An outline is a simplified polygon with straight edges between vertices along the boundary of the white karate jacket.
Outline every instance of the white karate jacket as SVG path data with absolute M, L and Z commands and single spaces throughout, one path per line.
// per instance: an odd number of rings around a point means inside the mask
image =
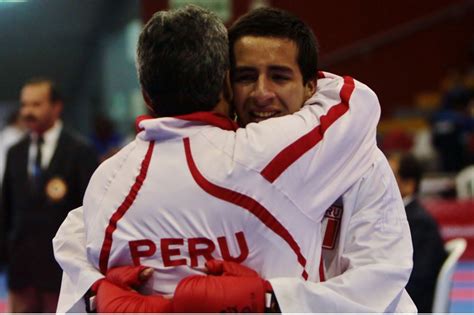
M 393 176 L 381 170 L 386 163 L 375 145 L 375 127 L 378 120 L 379 106 L 375 94 L 364 85 L 351 79 L 326 74 L 327 78 L 318 80 L 318 89 L 310 105 L 293 115 L 250 125 L 235 132 L 223 130 L 229 122 L 206 113 L 177 118 L 160 118 L 141 122 L 142 131 L 135 141 L 101 166 L 93 177 L 84 200 L 83 217 L 81 208 L 70 213 L 54 241 L 56 257 L 65 272 L 58 312 L 80 311 L 80 297 L 101 274 L 97 272 L 112 266 L 137 263 L 153 266 L 158 271 L 154 276 L 153 288 L 157 293 L 170 294 L 181 277 L 201 272 L 206 257 L 233 259 L 256 270 L 272 284 L 283 312 L 341 312 L 413 310 L 404 290 L 411 268 L 411 246 L 408 229 L 399 194 L 393 188 Z M 361 243 L 352 247 L 360 253 L 350 258 L 343 256 L 344 245 L 339 245 L 338 258 L 324 271 L 319 270 L 322 236 L 314 231 L 321 231 L 321 222 L 329 205 L 347 191 L 343 198 L 345 210 L 354 198 L 365 193 L 373 199 L 382 201 L 380 207 L 374 201 L 364 205 L 366 210 L 355 223 L 371 232 L 349 226 L 356 216 L 342 216 L 342 231 L 353 231 Z M 355 274 L 346 282 L 328 281 L 320 283 L 320 276 L 331 278 L 331 273 L 345 272 L 349 276 L 352 268 Z M 351 263 L 371 265 L 374 281 L 368 282 L 364 273 L 359 274 Z M 363 298 L 359 287 L 375 283 L 380 287 L 374 288 L 377 298 Z M 381 182 L 369 187 L 366 183 L 371 176 L 380 177 Z M 84 243 L 87 247 L 88 262 L 84 256 Z M 374 242 L 369 238 L 376 234 Z

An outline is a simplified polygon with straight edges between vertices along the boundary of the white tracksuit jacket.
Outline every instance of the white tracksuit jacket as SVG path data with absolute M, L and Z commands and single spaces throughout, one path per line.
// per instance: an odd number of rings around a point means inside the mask
M 209 113 L 199 113 L 177 118 L 164 118 L 141 121 L 140 126 L 144 129 L 132 143 L 101 165 L 92 178 L 86 193 L 83 207 L 70 213 L 54 240 L 55 254 L 65 273 L 58 312 L 80 311 L 78 300 L 96 279 L 109 267 L 138 263 L 156 268 L 151 285 L 154 291 L 163 294 L 171 294 L 179 280 L 186 276 L 202 272 L 205 260 L 211 258 L 233 260 L 255 269 L 262 277 L 270 280 L 283 312 L 328 312 L 413 311 L 413 306 L 403 289 L 411 271 L 411 242 L 402 203 L 385 160 L 375 145 L 375 130 L 380 110 L 376 95 L 364 85 L 352 79 L 326 74 L 326 78 L 318 80 L 317 91 L 310 104 L 295 114 L 254 124 L 234 131 L 229 121 Z M 324 211 L 342 194 L 345 212 L 339 223 L 341 232 L 331 255 L 332 260 L 325 270 L 319 268 L 323 236 L 321 223 L 325 217 L 338 218 L 337 211 Z M 360 209 L 350 208 L 363 193 L 370 197 Z M 352 233 L 358 245 L 347 243 L 345 233 Z M 343 276 L 320 282 L 320 277 L 329 278 L 344 271 Z M 378 178 L 376 185 L 368 185 L 371 178 Z M 346 247 L 354 251 L 354 255 L 345 255 Z M 84 256 L 84 242 L 87 248 L 87 261 Z M 355 268 L 358 263 L 368 267 Z

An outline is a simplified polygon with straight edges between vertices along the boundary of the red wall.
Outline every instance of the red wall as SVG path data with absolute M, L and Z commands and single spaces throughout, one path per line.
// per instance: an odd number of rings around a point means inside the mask
M 445 241 L 456 238 L 465 238 L 467 242 L 467 247 L 465 252 L 462 257 L 464 259 L 474 260 L 474 200 L 457 200 L 430 199 L 422 201 L 426 208 L 436 220 L 440 228 L 442 237 Z

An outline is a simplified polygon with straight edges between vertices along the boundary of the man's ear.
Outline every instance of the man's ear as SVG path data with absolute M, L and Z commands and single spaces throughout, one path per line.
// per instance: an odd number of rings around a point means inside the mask
M 154 115 L 152 116 L 156 116 L 156 114 L 151 99 L 148 94 L 144 89 L 141 89 L 142 95 L 144 100 L 146 104 L 146 106 L 150 114 Z
M 306 100 L 310 98 L 316 91 L 317 83 L 317 79 L 316 77 L 312 79 L 309 79 L 305 85 L 305 98 Z

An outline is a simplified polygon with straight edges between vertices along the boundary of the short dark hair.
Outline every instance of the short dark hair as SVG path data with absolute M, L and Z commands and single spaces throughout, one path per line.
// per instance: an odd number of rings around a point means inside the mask
M 139 80 L 143 89 L 152 103 L 152 108 L 157 116 L 173 116 L 186 114 L 199 111 L 210 111 L 217 105 L 225 80 L 226 73 L 229 68 L 227 29 L 216 15 L 209 11 L 189 4 L 183 8 L 172 11 L 161 11 L 154 14 L 141 33 L 139 38 L 137 52 L 137 67 Z
M 50 101 L 54 103 L 59 101 L 62 102 L 63 98 L 61 93 L 55 81 L 47 77 L 33 77 L 25 82 L 23 86 L 24 87 L 30 85 L 46 84 L 49 86 L 50 90 Z
M 412 154 L 408 153 L 404 153 L 399 156 L 399 165 L 398 174 L 401 179 L 406 180 L 410 180 L 410 179 L 415 181 L 415 193 L 419 191 L 420 184 L 423 174 L 423 168 L 421 164 L 417 158 Z
M 229 44 L 231 65 L 235 66 L 234 46 L 236 41 L 245 36 L 272 37 L 291 40 L 296 44 L 298 51 L 297 62 L 303 78 L 303 83 L 306 84 L 309 80 L 317 78 L 318 66 L 318 45 L 316 37 L 310 27 L 299 18 L 289 12 L 274 8 L 264 7 L 253 10 L 239 18 L 229 29 Z

